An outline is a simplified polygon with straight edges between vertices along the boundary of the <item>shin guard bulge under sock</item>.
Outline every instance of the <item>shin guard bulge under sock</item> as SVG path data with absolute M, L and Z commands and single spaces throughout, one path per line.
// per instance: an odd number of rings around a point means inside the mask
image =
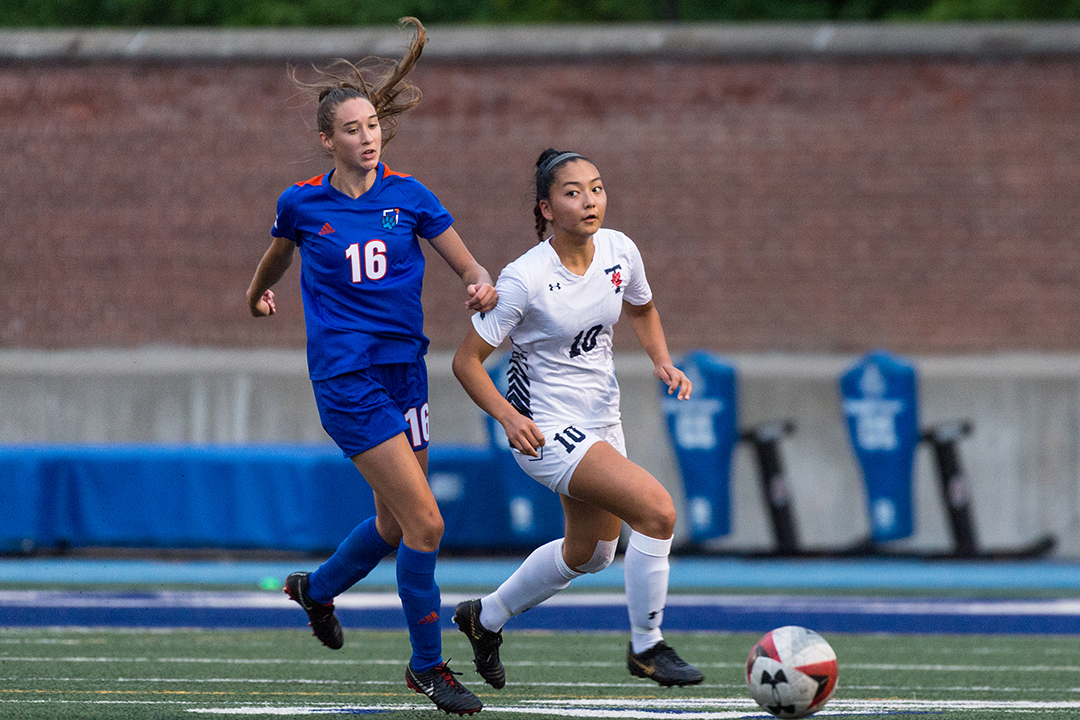
M 624 558 L 625 585 L 631 629 L 631 639 L 634 652 L 639 653 L 653 646 L 662 639 L 661 627 L 667 595 L 669 572 L 669 555 L 672 542 L 671 538 L 664 540 L 649 537 L 632 530 Z
M 398 549 L 396 566 L 399 595 L 406 619 L 413 651 L 410 663 L 417 673 L 423 672 L 441 663 L 441 624 L 439 617 L 441 602 L 440 592 L 434 577 L 435 564 L 438 551 L 428 552 L 415 551 L 402 543 Z

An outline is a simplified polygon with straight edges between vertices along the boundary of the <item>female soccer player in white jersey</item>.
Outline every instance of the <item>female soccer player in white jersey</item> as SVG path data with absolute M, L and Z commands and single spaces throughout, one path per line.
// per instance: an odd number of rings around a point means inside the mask
M 452 226 L 453 218 L 426 187 L 408 175 L 392 172 L 380 160 L 382 149 L 394 133 L 397 116 L 419 103 L 419 91 L 405 78 L 420 55 L 427 36 L 416 18 L 406 18 L 417 33 L 402 62 L 392 64 L 384 77 L 368 80 L 368 72 L 342 60 L 344 74 L 322 71 L 317 84 L 298 84 L 318 94 L 317 118 L 320 141 L 335 163 L 332 171 L 290 187 L 279 198 L 272 242 L 257 268 L 246 294 L 250 310 L 257 318 L 277 312 L 271 287 L 281 278 L 299 250 L 309 369 L 322 425 L 373 488 L 376 514 L 356 527 L 326 562 L 312 572 L 292 573 L 286 580 L 285 592 L 306 611 L 316 637 L 333 650 L 343 646 L 343 634 L 332 603 L 335 597 L 366 576 L 387 555 L 397 549 L 397 581 L 414 651 L 405 672 L 408 687 L 426 695 L 443 711 L 470 715 L 483 708 L 479 699 L 456 680 L 441 657 L 440 594 L 434 579 L 435 562 L 444 524 L 427 481 L 428 393 L 421 299 L 424 258 L 418 239 L 425 238 L 461 278 L 468 292 L 467 309 L 491 311 L 498 299 L 489 274 L 474 259 Z
M 691 382 L 672 363 L 638 249 L 625 234 L 602 227 L 606 208 L 604 188 L 595 165 L 579 154 L 548 149 L 539 158 L 536 169 L 536 225 L 540 243 L 503 269 L 496 285 L 500 298 L 494 310 L 473 316 L 473 328 L 454 356 L 454 372 L 475 403 L 502 424 L 519 465 L 532 477 L 560 494 L 565 516 L 565 537 L 537 548 L 495 592 L 483 598 L 458 604 L 454 620 L 472 643 L 476 670 L 495 689 L 505 685 L 505 670 L 499 658 L 503 623 L 566 588 L 574 578 L 606 568 L 613 560 L 623 520 L 631 529 L 624 566 L 631 635 L 626 662 L 631 673 L 666 686 L 698 684 L 704 677 L 664 642 L 660 627 L 667 594 L 668 559 L 676 516 L 672 498 L 655 477 L 626 458 L 612 355 L 612 330 L 623 312 L 654 366 L 654 373 L 680 401 L 691 396 Z M 508 337 L 510 341 L 509 393 L 503 398 L 481 364 Z

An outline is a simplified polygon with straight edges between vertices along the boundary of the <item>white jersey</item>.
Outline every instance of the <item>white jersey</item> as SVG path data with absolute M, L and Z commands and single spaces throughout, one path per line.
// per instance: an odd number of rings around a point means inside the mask
M 619 396 L 612 355 L 613 326 L 619 319 L 624 301 L 637 306 L 650 302 L 652 295 L 639 251 L 631 239 L 618 231 L 600 229 L 593 237 L 595 252 L 591 265 L 582 277 L 567 270 L 548 241 L 540 243 L 504 268 L 497 281 L 498 304 L 491 312 L 472 315 L 473 325 L 483 340 L 496 348 L 508 335 L 512 343 L 507 399 L 541 428 L 571 423 L 590 429 L 620 423 Z

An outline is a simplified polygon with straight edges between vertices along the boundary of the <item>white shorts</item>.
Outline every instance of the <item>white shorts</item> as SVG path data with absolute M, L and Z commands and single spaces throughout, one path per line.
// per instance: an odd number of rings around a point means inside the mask
M 603 441 L 609 443 L 622 455 L 626 456 L 625 443 L 621 422 L 611 425 L 595 428 L 580 429 L 573 425 L 561 427 L 554 426 L 541 428 L 546 444 L 538 449 L 540 457 L 529 457 L 513 449 L 513 454 L 520 467 L 530 476 L 553 491 L 568 496 L 568 486 L 574 471 L 586 453 L 595 443 Z

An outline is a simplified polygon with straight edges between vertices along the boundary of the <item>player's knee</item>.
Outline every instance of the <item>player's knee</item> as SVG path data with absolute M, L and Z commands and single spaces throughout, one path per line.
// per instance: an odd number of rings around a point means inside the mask
M 579 572 L 592 574 L 600 572 L 609 566 L 612 562 L 616 553 L 617 542 L 617 540 L 606 541 L 602 540 L 597 542 L 592 557 L 584 563 L 574 568 Z
M 438 549 L 444 530 L 444 523 L 441 515 L 435 514 L 417 518 L 408 524 L 408 528 L 404 528 L 404 540 L 407 545 L 415 550 L 429 552 Z
M 657 538 L 668 538 L 673 536 L 676 519 L 676 511 L 673 502 L 668 492 L 664 491 L 654 501 L 648 505 L 649 510 L 639 523 L 633 525 L 633 529 L 647 536 Z

